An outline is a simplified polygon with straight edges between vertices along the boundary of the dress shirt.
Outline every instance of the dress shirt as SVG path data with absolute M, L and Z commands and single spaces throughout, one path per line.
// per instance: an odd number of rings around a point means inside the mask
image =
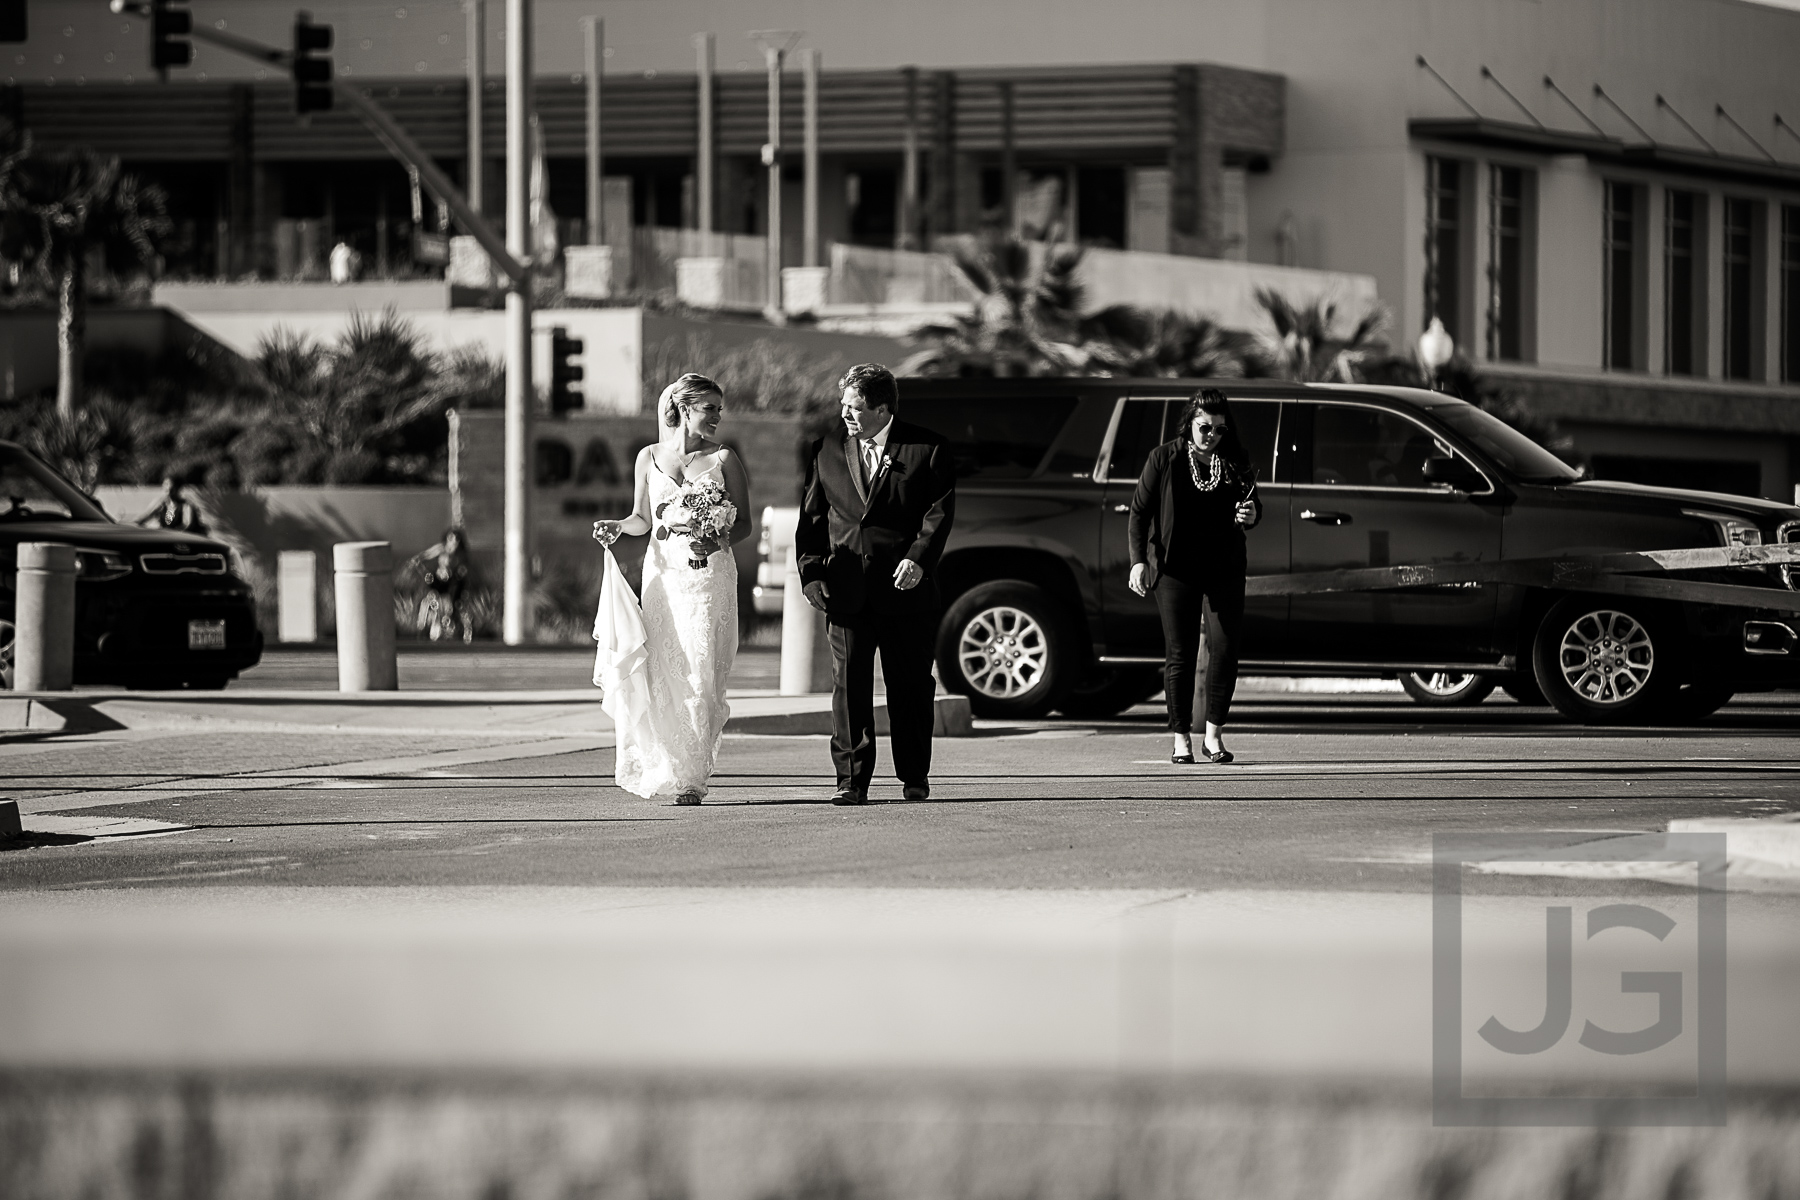
M 858 448 L 865 486 L 873 485 L 893 424 L 891 418 L 877 434 L 865 439 L 859 439 L 860 443 Z

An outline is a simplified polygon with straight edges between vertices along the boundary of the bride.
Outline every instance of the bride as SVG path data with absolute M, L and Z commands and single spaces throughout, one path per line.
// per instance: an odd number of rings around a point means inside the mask
M 747 476 L 737 456 L 715 439 L 723 413 L 723 390 L 711 379 L 690 372 L 664 389 L 657 407 L 659 441 L 636 456 L 634 512 L 622 520 L 595 522 L 594 539 L 609 548 L 621 535 L 655 534 L 647 543 L 641 579 L 641 654 L 636 643 L 635 612 L 610 548 L 595 634 L 601 645 L 595 681 L 606 688 L 602 704 L 616 727 L 616 783 L 641 797 L 674 796 L 678 805 L 697 805 L 705 795 L 727 720 L 726 681 L 738 646 L 737 572 L 730 546 L 751 533 Z M 724 537 L 690 536 L 686 524 L 664 520 L 685 487 L 710 476 L 721 482 L 737 513 Z

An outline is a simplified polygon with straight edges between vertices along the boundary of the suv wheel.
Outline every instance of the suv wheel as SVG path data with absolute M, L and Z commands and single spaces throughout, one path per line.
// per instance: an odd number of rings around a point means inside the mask
M 1418 703 L 1434 706 L 1475 705 L 1485 699 L 1496 687 L 1495 681 L 1484 674 L 1441 671 L 1402 672 L 1400 679 L 1401 686 Z
M 1567 718 L 1592 725 L 1635 723 L 1653 720 L 1678 685 L 1675 641 L 1641 602 L 1572 595 L 1553 606 L 1540 626 L 1534 646 L 1534 674 L 1548 701 Z
M 1164 677 L 1160 668 L 1100 668 L 1068 692 L 1057 709 L 1065 716 L 1075 718 L 1101 718 L 1114 716 L 1137 704 L 1148 700 L 1163 689 Z
M 938 649 L 939 674 L 949 689 L 969 697 L 974 715 L 985 717 L 1015 718 L 1042 716 L 1058 705 L 1068 690 L 1079 667 L 1064 613 L 1043 589 L 1025 582 L 1003 581 L 981 584 L 963 595 L 949 609 L 940 626 Z

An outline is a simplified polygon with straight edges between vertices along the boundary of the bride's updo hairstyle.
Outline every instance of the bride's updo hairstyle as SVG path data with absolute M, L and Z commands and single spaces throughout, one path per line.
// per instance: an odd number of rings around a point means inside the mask
M 723 400 L 723 390 L 717 382 L 705 376 L 695 373 L 686 373 L 666 387 L 661 394 L 658 404 L 661 426 L 672 429 L 681 425 L 683 418 L 682 414 L 698 400 L 711 394 Z

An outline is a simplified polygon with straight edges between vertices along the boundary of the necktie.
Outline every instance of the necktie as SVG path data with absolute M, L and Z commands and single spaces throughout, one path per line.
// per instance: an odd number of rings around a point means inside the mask
M 863 461 L 866 484 L 873 485 L 879 464 L 879 446 L 871 439 L 863 442 Z

